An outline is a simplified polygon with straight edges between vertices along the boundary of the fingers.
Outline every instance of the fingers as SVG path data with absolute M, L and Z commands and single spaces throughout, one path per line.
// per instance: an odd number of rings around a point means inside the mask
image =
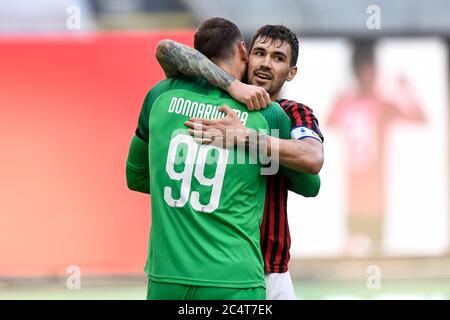
M 266 90 L 263 88 L 259 87 L 255 87 L 255 90 L 251 98 L 253 106 L 253 110 L 258 110 L 266 108 L 271 102 L 270 97 Z
M 224 105 L 220 107 L 219 106 L 218 110 L 227 114 L 228 115 L 232 114 L 233 113 L 235 112 L 227 105 Z
M 211 134 L 206 133 L 202 131 L 200 132 L 195 132 L 195 133 L 190 130 L 189 134 L 193 135 L 194 141 L 199 144 L 213 145 L 221 148 L 225 147 L 225 143 L 223 138 L 221 135 Z M 199 134 L 203 134 L 204 135 L 199 135 Z
M 258 100 L 260 108 L 261 109 L 263 109 L 267 107 L 271 102 L 270 97 L 268 93 L 265 89 L 261 88 L 260 87 L 260 91 L 258 93 Z
M 250 112 L 251 111 L 255 110 L 254 104 L 253 103 L 252 98 L 249 98 L 246 103 L 247 108 Z
M 218 138 L 222 138 L 222 133 L 218 130 L 210 130 L 212 129 L 206 130 L 192 129 L 188 129 L 188 133 L 195 138 L 204 139 L 214 140 Z
M 216 122 L 213 120 L 206 119 L 202 118 L 190 118 L 188 121 L 196 123 L 198 123 L 208 126 L 210 126 Z
M 194 141 L 199 144 L 212 144 L 213 142 L 213 140 L 209 138 L 194 138 Z
M 264 95 L 263 100 L 264 98 L 264 103 L 265 103 L 263 108 L 266 108 L 271 102 L 270 96 L 269 96 L 268 92 L 264 90 L 264 94 L 262 95 Z
M 236 112 L 227 105 L 224 105 L 220 107 L 219 106 L 218 111 L 223 112 L 228 116 L 235 118 L 237 118 L 237 116 Z
M 201 130 L 208 130 L 210 127 L 210 125 L 205 124 L 204 121 L 195 121 L 189 120 L 184 122 L 185 126 L 192 129 Z
M 188 129 L 188 133 L 192 136 L 196 138 L 201 138 L 206 137 L 206 131 L 198 130 Z
M 266 102 L 264 96 L 264 94 L 260 94 L 262 95 L 258 96 L 259 100 L 257 101 L 259 101 L 260 109 L 262 109 L 266 106 Z
M 255 110 L 260 110 L 261 107 L 260 104 L 259 100 L 258 95 L 253 95 L 252 97 L 252 101 L 254 109 Z

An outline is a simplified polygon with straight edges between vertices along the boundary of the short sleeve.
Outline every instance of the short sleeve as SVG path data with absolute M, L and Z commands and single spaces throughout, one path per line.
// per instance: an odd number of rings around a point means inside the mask
M 313 138 L 323 143 L 324 139 L 322 132 L 319 127 L 319 122 L 314 114 L 312 109 L 305 105 L 291 100 L 286 100 L 284 99 L 279 101 L 280 105 L 288 116 L 290 120 L 291 128 L 291 138 L 299 140 L 306 138 Z
M 278 103 L 273 102 L 269 107 L 261 111 L 268 124 L 270 132 L 270 135 L 277 137 L 281 139 L 290 139 L 290 122 L 288 117 Z

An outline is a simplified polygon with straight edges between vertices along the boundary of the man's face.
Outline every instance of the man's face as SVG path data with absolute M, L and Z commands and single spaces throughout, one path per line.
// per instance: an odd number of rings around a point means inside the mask
M 281 40 L 268 39 L 259 37 L 255 42 L 249 56 L 248 73 L 248 83 L 262 87 L 268 92 L 272 100 L 276 99 L 279 92 L 282 86 L 286 80 L 290 80 L 296 75 L 296 66 L 290 67 L 291 55 L 291 48 L 288 42 L 281 43 Z

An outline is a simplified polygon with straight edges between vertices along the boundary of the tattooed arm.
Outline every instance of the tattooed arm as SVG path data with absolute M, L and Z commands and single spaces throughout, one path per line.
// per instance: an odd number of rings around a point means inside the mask
M 229 93 L 234 99 L 247 105 L 250 110 L 258 110 L 267 106 L 270 102 L 270 98 L 267 92 L 263 88 L 245 84 L 238 80 L 228 73 L 220 68 L 201 53 L 190 47 L 171 40 L 163 40 L 159 42 L 156 51 L 156 58 L 163 69 L 167 77 L 173 77 L 180 73 L 190 76 L 199 76 L 204 78 L 212 84 L 221 88 Z
M 226 90 L 235 79 L 234 77 L 217 66 L 205 56 L 196 50 L 186 45 L 170 40 L 163 40 L 158 43 L 156 54 L 156 58 L 163 69 L 167 77 L 172 77 L 180 73 L 190 76 L 201 76 L 208 80 L 212 84 Z

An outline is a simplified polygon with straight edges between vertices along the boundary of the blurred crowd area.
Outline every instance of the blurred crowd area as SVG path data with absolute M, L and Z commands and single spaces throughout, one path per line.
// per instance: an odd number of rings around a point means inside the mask
M 195 17 L 181 0 L 132 0 L 128 1 L 120 0 L 74 0 L 66 1 L 44 0 L 38 1 L 21 0 L 14 2 L 4 1 L 0 3 L 0 33 L 13 33 L 24 32 L 28 33 L 51 32 L 71 32 L 66 23 L 70 14 L 77 13 L 82 20 L 78 31 L 147 29 L 152 28 L 156 29 L 173 28 L 192 28 L 196 23 Z
M 306 279 L 365 278 L 367 266 L 373 264 L 386 268 L 382 270 L 393 279 L 420 276 L 450 279 L 449 261 L 450 257 L 449 166 L 449 148 L 450 0 L 381 0 L 377 1 L 355 0 L 338 0 L 331 3 L 327 0 L 232 0 L 226 1 L 196 0 L 17 0 L 0 2 L 0 43 L 15 37 L 31 43 L 44 34 L 81 34 L 119 32 L 163 32 L 182 29 L 192 33 L 201 21 L 216 16 L 227 18 L 239 25 L 247 41 L 263 24 L 284 24 L 297 34 L 300 41 L 299 72 L 295 79 L 283 88 L 282 97 L 305 103 L 313 109 L 325 137 L 325 164 L 321 172 L 322 188 L 318 198 L 306 199 L 290 194 L 288 203 L 289 221 L 292 237 L 293 277 Z M 56 93 L 44 85 L 40 91 L 43 101 Z M 15 101 L 14 91 L 5 92 L 3 101 Z M 85 61 L 90 61 L 90 70 L 95 73 L 96 64 L 84 56 Z M 83 76 L 74 69 L 75 79 L 82 83 Z M 6 221 L 10 212 L 1 211 L 0 218 Z M 356 259 L 364 259 L 363 264 L 347 264 Z M 35 205 L 35 214 L 48 209 Z M 65 203 L 57 209 L 63 214 Z M 95 205 L 97 212 L 101 211 L 101 205 Z
M 229 19 L 238 25 L 246 37 L 250 37 L 263 24 L 284 24 L 303 36 L 331 36 L 336 35 L 348 37 L 372 37 L 382 35 L 437 35 L 448 36 L 450 25 L 448 18 L 450 4 L 448 0 L 397 0 L 393 1 L 385 0 L 372 1 L 368 0 L 339 0 L 331 2 L 324 0 L 291 0 L 269 1 L 251 0 L 247 1 L 233 0 L 227 1 L 211 0 L 42 0 L 38 1 L 26 0 L 18 0 L 13 2 L 1 1 L 0 6 L 0 33 L 56 31 L 68 31 L 66 22 L 69 14 L 79 10 L 82 22 L 79 29 L 84 30 L 187 28 L 196 27 L 200 22 L 210 17 L 219 16 Z M 376 27 L 377 22 L 373 19 L 377 14 L 381 17 L 381 25 Z

